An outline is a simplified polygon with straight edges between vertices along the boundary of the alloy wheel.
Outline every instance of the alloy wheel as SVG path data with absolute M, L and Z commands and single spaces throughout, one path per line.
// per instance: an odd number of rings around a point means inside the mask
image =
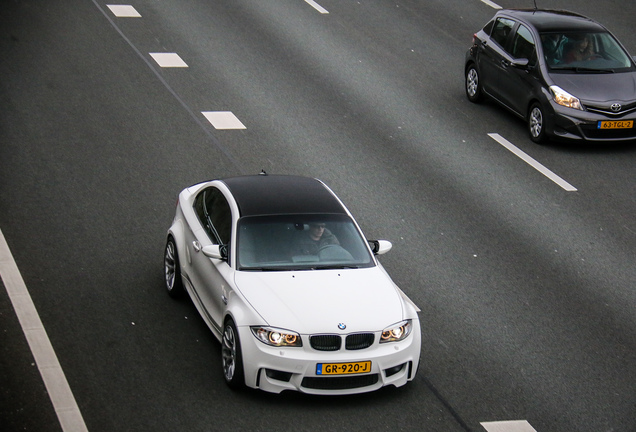
M 232 325 L 228 323 L 225 327 L 222 344 L 222 357 L 223 371 L 227 382 L 232 382 L 235 374 L 237 358 L 236 337 L 234 329 Z
M 471 97 L 475 97 L 477 93 L 478 83 L 478 75 L 475 69 L 471 68 L 467 74 L 466 83 L 468 95 Z

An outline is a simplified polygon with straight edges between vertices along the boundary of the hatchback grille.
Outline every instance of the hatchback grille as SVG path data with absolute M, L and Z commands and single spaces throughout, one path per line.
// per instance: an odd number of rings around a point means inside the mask
M 315 349 L 321 351 L 336 351 L 340 349 L 341 345 L 341 337 L 338 335 L 313 335 L 309 337 L 310 341 L 310 345 Z
M 358 350 L 367 348 L 373 344 L 374 340 L 374 333 L 360 333 L 358 334 L 352 334 L 347 336 L 345 342 L 345 346 L 347 350 Z
M 373 374 L 369 375 L 352 376 L 340 377 L 305 377 L 302 381 L 301 386 L 306 388 L 326 390 L 338 390 L 359 388 L 373 385 L 377 383 L 379 378 L 377 374 Z
M 612 111 L 611 106 L 607 105 L 586 105 L 587 111 L 607 116 L 611 118 L 615 118 L 623 116 L 627 114 L 631 113 L 636 110 L 636 103 L 629 103 L 631 104 L 622 105 L 621 110 L 617 112 Z

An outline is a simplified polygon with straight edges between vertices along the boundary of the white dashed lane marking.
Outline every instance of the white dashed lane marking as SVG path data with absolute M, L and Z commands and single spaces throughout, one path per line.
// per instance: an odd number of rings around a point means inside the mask
M 61 366 L 27 288 L 2 232 L 0 230 L 0 275 L 30 348 L 63 431 L 68 432 L 86 432 L 87 428 Z
M 489 0 L 481 0 L 483 3 L 495 9 L 502 9 L 502 7 L 495 3 Z
M 557 184 L 565 190 L 570 192 L 578 190 L 560 177 L 514 145 L 497 133 L 490 133 L 489 136 L 527 163 L 542 174 Z
M 519 421 L 504 421 L 486 422 L 482 422 L 481 425 L 489 432 L 537 432 L 527 421 L 523 420 Z
M 136 18 L 141 16 L 137 10 L 131 5 L 106 5 L 116 17 L 126 18 L 126 17 L 130 18 L 131 17 Z
M 315 9 L 322 14 L 328 14 L 329 12 L 313 0 L 305 0 L 306 3 L 310 5 Z
M 157 63 L 159 66 L 164 68 L 169 67 L 183 67 L 187 68 L 188 66 L 181 58 L 178 54 L 174 53 L 149 53 Z
M 216 129 L 246 129 L 242 122 L 231 112 L 227 111 L 208 111 L 202 113 L 206 118 L 214 127 Z

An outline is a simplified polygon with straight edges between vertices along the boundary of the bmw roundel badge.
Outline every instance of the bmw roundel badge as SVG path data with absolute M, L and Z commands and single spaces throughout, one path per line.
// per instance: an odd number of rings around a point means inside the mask
M 339 323 L 338 326 L 339 329 L 342 330 L 346 329 L 346 325 L 343 323 Z

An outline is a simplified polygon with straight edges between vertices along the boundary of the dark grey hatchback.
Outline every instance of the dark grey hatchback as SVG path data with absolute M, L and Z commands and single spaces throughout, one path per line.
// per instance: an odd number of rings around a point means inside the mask
M 465 88 L 468 99 L 477 103 L 486 95 L 527 121 L 530 137 L 535 142 L 543 142 L 549 139 L 603 142 L 636 140 L 636 68 L 634 60 L 616 38 L 602 25 L 584 16 L 567 11 L 507 9 L 499 11 L 473 38 L 473 44 L 466 54 L 465 69 Z

